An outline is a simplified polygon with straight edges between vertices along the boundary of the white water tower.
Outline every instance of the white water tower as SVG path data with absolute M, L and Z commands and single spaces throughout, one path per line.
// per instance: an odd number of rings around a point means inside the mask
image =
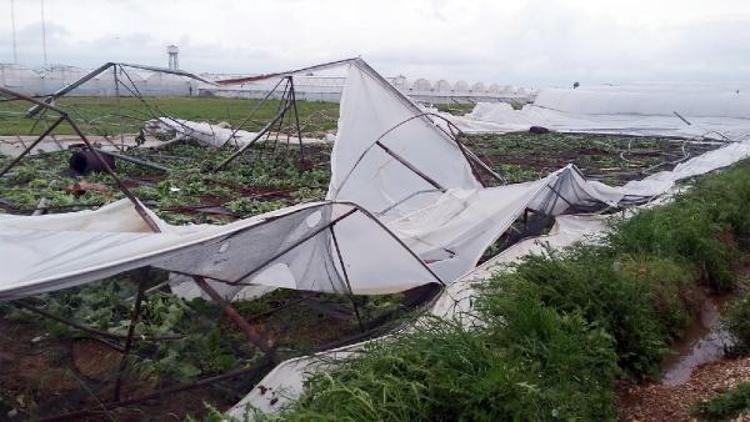
M 169 59 L 168 69 L 172 70 L 178 70 L 179 66 L 178 61 L 178 47 L 175 45 L 171 45 L 167 46 L 167 51 Z

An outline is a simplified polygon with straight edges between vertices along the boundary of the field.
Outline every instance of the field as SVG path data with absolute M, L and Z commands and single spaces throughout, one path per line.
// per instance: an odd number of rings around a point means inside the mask
M 142 128 L 145 121 L 159 117 L 168 116 L 190 120 L 217 122 L 226 122 L 234 126 L 239 125 L 259 101 L 254 99 L 238 99 L 218 97 L 144 97 L 144 102 L 135 97 L 62 97 L 55 104 L 68 111 L 87 133 L 108 135 L 124 133 L 136 133 Z M 298 109 L 302 126 L 309 134 L 335 129 L 338 116 L 338 104 L 318 102 L 298 102 Z M 0 135 L 23 135 L 38 132 L 38 128 L 34 128 L 34 120 L 18 118 L 29 108 L 28 103 L 17 101 L 0 102 Z M 246 124 L 243 129 L 252 131 L 258 129 L 276 114 L 279 104 L 278 100 L 271 100 L 257 110 L 254 119 Z M 74 133 L 69 127 L 62 125 L 57 133 L 62 135 Z M 52 122 L 48 115 L 47 121 Z
M 485 309 L 489 330 L 476 337 L 447 323 L 437 323 L 395 348 L 375 349 L 369 359 L 344 368 L 331 379 L 316 379 L 312 391 L 332 400 L 328 404 L 306 396 L 290 417 L 308 421 L 334 411 L 324 406 L 360 393 L 378 409 L 381 395 L 400 408 L 370 415 L 387 419 L 429 419 L 440 414 L 470 417 L 539 417 L 543 413 L 570 416 L 612 417 L 613 380 L 624 375 L 636 379 L 651 376 L 688 312 L 688 304 L 668 302 L 664 321 L 628 274 L 611 274 L 612 259 L 665 276 L 667 290 L 683 282 L 691 286 L 699 281 L 676 277 L 676 273 L 695 270 L 688 261 L 704 262 L 706 286 L 718 290 L 734 286 L 733 277 L 715 269 L 728 257 L 704 256 L 711 248 L 684 251 L 675 246 L 682 239 L 673 239 L 668 254 L 658 255 L 639 239 L 631 244 L 593 252 L 572 251 L 546 261 L 525 263 L 530 280 L 509 281 L 501 276 L 488 290 Z M 216 150 L 186 142 L 159 149 L 131 149 L 128 154 L 170 167 L 168 174 L 119 161 L 116 169 L 135 194 L 171 224 L 206 223 L 221 224 L 298 203 L 324 199 L 330 175 L 330 145 L 305 146 L 306 164 L 300 169 L 297 147 L 279 143 L 258 146 L 220 173 L 207 172 L 232 152 L 228 149 Z M 261 365 L 263 371 L 108 412 L 119 420 L 139 420 L 144 414 L 204 417 L 212 407 L 223 410 L 246 393 L 269 366 L 216 306 L 200 299 L 185 301 L 172 295 L 162 284 L 168 275 L 152 270 L 148 286 L 156 287 L 147 297 L 143 321 L 136 328 L 140 341 L 126 375 L 125 397 L 138 397 L 160 388 Z M 0 414 L 15 411 L 22 417 L 49 416 L 110 400 L 120 355 L 78 330 L 44 319 L 21 307 L 6 304 L 0 307 L 0 332 L 9 333 L 0 343 Z M 715 147 L 664 139 L 548 133 L 543 135 L 521 133 L 498 136 L 470 136 L 464 142 L 511 183 L 537 179 L 572 161 L 588 175 L 615 185 L 672 167 L 678 161 Z M 280 290 L 261 299 L 237 303 L 239 313 L 277 346 L 278 360 L 378 334 L 404 321 L 433 291 L 413 291 L 385 297 L 356 298 L 361 320 L 357 319 L 349 298 Z M 29 157 L 0 180 L 0 209 L 16 214 L 31 214 L 43 198 L 50 213 L 88 209 L 123 198 L 107 175 L 76 176 L 68 170 L 67 151 Z M 26 303 L 80 323 L 122 335 L 126 332 L 135 286 L 125 274 L 88 286 L 30 298 Z M 161 110 L 188 119 L 239 122 L 255 101 L 214 98 L 153 99 Z M 73 98 L 75 108 L 88 114 L 86 121 L 99 123 L 97 130 L 116 131 L 117 105 L 97 99 Z M 336 128 L 337 105 L 299 103 L 307 134 Z M 461 397 L 466 408 L 481 413 L 458 415 L 453 408 L 427 409 L 402 393 L 406 385 L 427 402 L 452 404 L 442 391 L 466 390 Z M 579 309 L 567 291 L 593 295 L 625 287 L 623 297 L 607 297 L 590 309 Z M 589 265 L 585 278 L 568 280 L 559 292 L 540 291 L 537 284 Z M 455 354 L 472 358 L 468 363 L 487 370 L 460 377 L 463 367 L 427 369 Z M 378 371 L 400 358 L 416 376 L 435 376 L 433 384 Z M 605 319 L 604 310 L 617 306 L 637 320 L 639 327 Z M 0 134 L 14 134 L 31 129 L 30 122 L 12 122 L 0 120 Z M 546 351 L 511 348 L 511 340 L 528 347 L 539 341 L 550 341 L 560 350 Z M 478 411 L 493 397 L 506 397 L 492 405 L 511 407 Z M 537 374 L 549 378 L 549 385 L 539 386 L 531 381 Z M 499 327 L 503 317 L 520 324 L 544 324 Z M 352 405 L 349 415 L 367 415 L 369 411 Z M 132 118 L 125 131 L 138 132 L 138 119 Z M 562 383 L 577 372 L 586 381 Z M 493 254 L 514 240 L 504 239 L 492 249 Z M 371 384 L 380 378 L 390 380 L 378 390 Z M 713 217 L 714 208 L 690 209 Z M 440 370 L 457 378 L 446 385 Z M 272 104 L 261 117 L 269 118 L 276 110 Z M 581 358 L 575 362 L 563 360 L 563 354 Z M 508 383 L 492 384 L 498 376 Z M 641 234 L 633 227 L 622 232 Z M 747 234 L 738 227 L 737 239 Z M 0 166 L 10 160 L 0 156 Z M 612 276 L 598 280 L 596 274 Z M 694 204 L 694 197 L 681 204 Z

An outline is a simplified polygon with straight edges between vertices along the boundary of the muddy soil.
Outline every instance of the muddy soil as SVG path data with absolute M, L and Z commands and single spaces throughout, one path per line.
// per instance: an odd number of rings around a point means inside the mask
M 739 383 L 750 381 L 750 357 L 739 359 L 724 359 L 701 366 L 694 371 L 686 382 L 676 385 L 668 385 L 661 383 L 655 383 L 640 386 L 624 382 L 619 384 L 617 388 L 617 398 L 618 416 L 621 421 L 685 421 L 696 420 L 691 414 L 692 407 L 700 401 L 710 398 L 717 394 L 735 386 Z
M 662 363 L 663 375 L 661 379 L 647 384 L 638 385 L 625 381 L 620 382 L 616 389 L 618 418 L 622 421 L 690 421 L 698 420 L 692 415 L 692 410 L 697 403 L 733 387 L 742 382 L 750 382 L 750 357 L 736 358 L 725 354 L 732 344 L 731 336 L 723 329 L 721 322 L 721 313 L 733 295 L 704 297 L 700 313 L 688 329 L 683 339 L 673 346 L 675 353 Z M 740 278 L 746 280 L 750 272 L 750 267 L 745 266 L 736 270 Z M 747 293 L 746 282 L 740 286 L 741 295 Z M 742 416 L 739 420 L 750 420 L 750 416 Z
M 690 326 L 682 340 L 673 346 L 675 353 L 666 359 L 662 365 L 663 371 L 661 383 L 667 386 L 676 386 L 688 382 L 694 370 L 703 365 L 720 360 L 725 356 L 725 352 L 731 345 L 732 341 L 731 337 L 720 324 L 721 312 L 724 306 L 731 296 L 727 295 L 718 297 L 705 297 L 699 315 Z

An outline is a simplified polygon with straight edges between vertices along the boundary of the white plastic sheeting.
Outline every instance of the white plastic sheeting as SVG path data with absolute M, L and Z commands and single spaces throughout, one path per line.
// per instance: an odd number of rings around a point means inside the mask
M 204 145 L 219 148 L 227 144 L 234 147 L 242 147 L 252 143 L 259 133 L 232 128 L 227 124 L 213 124 L 206 122 L 199 122 L 169 117 L 161 117 L 147 121 L 144 127 L 147 134 L 155 136 L 160 139 L 170 138 L 168 141 L 195 140 Z M 271 139 L 294 143 L 299 143 L 298 137 L 292 135 L 272 132 L 269 139 L 266 134 L 255 141 L 261 143 Z M 302 137 L 302 144 L 326 144 L 334 140 L 328 139 L 328 135 L 324 138 L 318 138 Z
M 222 226 L 206 225 L 170 226 L 152 214 L 162 232 L 151 233 L 130 202 L 121 200 L 95 211 L 39 216 L 1 216 L 0 221 L 0 256 L 4 257 L 0 283 L 0 300 L 8 300 L 83 284 L 147 265 L 181 273 L 206 277 L 225 298 L 232 298 L 245 288 L 245 284 L 339 293 L 348 293 L 347 276 L 354 294 L 385 294 L 439 281 L 432 272 L 375 219 L 352 204 L 323 202 L 295 206 Z M 344 274 L 335 249 L 337 243 L 347 270 Z
M 331 158 L 331 179 L 327 199 L 352 201 L 378 215 L 385 221 L 408 214 L 436 201 L 441 191 L 406 165 L 404 160 L 444 188 L 476 189 L 482 187 L 472 173 L 471 168 L 455 142 L 444 133 L 426 116 L 416 117 L 423 111 L 395 89 L 388 89 L 385 81 L 379 79 L 364 67 L 351 64 L 341 104 L 337 135 Z M 386 148 L 403 160 L 396 158 L 388 152 Z
M 257 132 L 251 132 L 243 130 L 236 130 L 223 125 L 217 125 L 204 122 L 196 122 L 187 120 L 168 117 L 160 117 L 160 118 L 148 121 L 145 126 L 146 131 L 150 134 L 158 136 L 168 136 L 173 138 L 172 140 L 194 139 L 205 145 L 219 148 L 223 146 L 228 142 L 232 145 L 240 147 L 248 144 L 257 136 Z
M 701 138 L 738 141 L 750 138 L 750 94 L 728 90 L 720 91 L 705 89 L 660 89 L 656 87 L 629 88 L 625 87 L 601 87 L 597 88 L 559 89 L 547 89 L 540 92 L 533 103 L 525 106 L 520 110 L 514 110 L 510 105 L 501 103 L 479 103 L 471 113 L 464 116 L 446 116 L 467 133 L 502 133 L 528 130 L 530 126 L 543 126 L 555 131 L 566 132 L 599 133 L 644 136 L 663 136 L 685 138 Z

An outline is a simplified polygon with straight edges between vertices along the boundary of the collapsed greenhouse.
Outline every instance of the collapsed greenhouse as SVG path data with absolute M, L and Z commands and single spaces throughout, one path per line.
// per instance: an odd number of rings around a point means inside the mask
M 394 294 L 431 284 L 441 289 L 430 305 L 433 313 L 444 313 L 456 306 L 464 282 L 475 270 L 486 250 L 511 228 L 513 223 L 529 214 L 552 217 L 616 210 L 646 203 L 670 191 L 678 181 L 724 167 L 750 155 L 750 143 L 734 142 L 677 164 L 675 168 L 615 188 L 587 178 L 573 165 L 567 165 L 536 181 L 508 184 L 461 141 L 459 133 L 480 125 L 484 131 L 506 130 L 495 122 L 484 122 L 479 106 L 470 117 L 436 115 L 413 102 L 359 58 L 313 67 L 317 69 L 344 67 L 346 78 L 335 139 L 330 159 L 331 176 L 325 200 L 304 203 L 222 225 L 203 224 L 179 226 L 166 223 L 133 194 L 95 210 L 36 216 L 0 215 L 0 255 L 7 258 L 0 285 L 0 300 L 10 301 L 90 283 L 134 269 L 151 267 L 171 272 L 170 284 L 175 292 L 208 295 L 232 314 L 231 301 L 253 298 L 277 288 L 337 294 L 345 296 Z M 236 141 L 240 127 L 225 130 L 172 119 L 163 120 L 187 135 L 210 136 L 206 143 L 219 147 L 232 144 L 238 150 L 229 159 L 238 157 L 272 128 L 294 105 L 293 78 L 307 69 L 247 79 L 289 81 L 279 113 L 259 131 L 244 133 L 245 142 Z M 313 358 L 300 358 L 282 363 L 232 411 L 239 416 L 247 404 L 272 412 L 299 391 L 304 372 L 312 367 Z M 577 227 L 574 216 L 559 219 L 555 236 L 578 238 L 602 225 L 596 217 Z M 32 101 L 36 108 L 59 114 L 59 124 L 69 121 L 65 110 L 3 89 L 4 95 Z M 698 135 L 745 129 L 739 123 L 713 117 L 714 122 Z M 664 117 L 656 122 L 642 125 L 648 130 L 616 129 L 623 131 L 671 136 L 676 131 L 662 128 Z M 272 346 L 234 317 L 254 344 L 272 356 Z M 602 118 L 600 126 L 589 121 L 580 124 L 605 134 L 612 123 Z M 261 392 L 269 386 L 290 391 L 285 399 Z M 551 126 L 549 117 L 528 123 Z M 739 136 L 734 132 L 720 137 L 722 142 Z M 304 142 L 297 122 L 300 153 Z M 566 126 L 578 133 L 577 121 Z M 502 124 L 507 123 L 505 115 L 496 119 Z M 104 162 L 102 154 L 96 154 L 94 159 Z M 697 136 L 695 127 L 686 134 Z M 8 172 L 18 159 L 1 172 Z M 494 178 L 496 187 L 485 181 Z M 137 311 L 130 326 L 135 327 Z M 50 99 L 66 94 L 60 91 Z

